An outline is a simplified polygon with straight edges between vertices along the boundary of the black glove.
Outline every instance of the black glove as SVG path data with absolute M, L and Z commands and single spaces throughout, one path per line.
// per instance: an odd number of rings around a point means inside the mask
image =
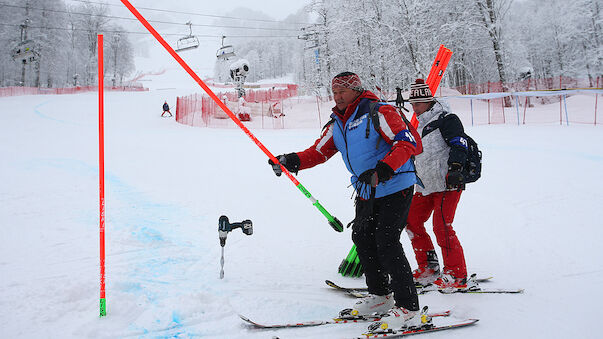
M 451 163 L 449 166 L 448 172 L 446 176 L 446 189 L 455 189 L 460 190 L 464 188 L 464 177 L 462 171 L 462 165 L 458 163 Z
M 300 160 L 299 156 L 295 153 L 291 153 L 287 154 L 276 156 L 277 160 L 290 172 L 297 174 L 300 164 Z M 275 164 L 270 158 L 268 162 L 272 167 L 273 170 L 277 176 L 281 176 L 282 170 L 279 164 Z
M 387 164 L 381 161 L 379 161 L 374 169 L 370 169 L 362 173 L 358 178 L 359 181 L 367 184 L 373 187 L 377 185 L 377 183 L 382 183 L 392 178 L 394 174 L 394 170 Z

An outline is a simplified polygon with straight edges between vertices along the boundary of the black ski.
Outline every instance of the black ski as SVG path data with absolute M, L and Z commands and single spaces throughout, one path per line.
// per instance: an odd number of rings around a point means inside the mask
M 417 285 L 417 294 L 424 294 L 433 291 L 438 291 L 444 294 L 462 293 L 469 294 L 516 294 L 523 293 L 524 289 L 494 289 L 482 288 L 478 285 L 471 286 L 470 288 L 464 289 L 439 290 L 432 284 L 428 285 Z M 368 288 L 349 288 L 340 286 L 329 280 L 324 281 L 329 286 L 337 290 L 357 298 L 362 298 L 368 295 Z M 475 278 L 475 273 L 469 278 L 478 283 L 490 281 L 493 277 L 481 278 Z
M 272 328 L 283 328 L 304 327 L 317 326 L 331 324 L 342 324 L 351 323 L 368 322 L 377 321 L 381 320 L 384 316 L 369 316 L 357 317 L 335 318 L 313 321 L 305 321 L 293 323 L 275 324 L 263 324 L 250 320 L 247 316 L 239 315 L 240 318 L 247 323 L 253 325 L 254 327 L 267 329 Z M 427 314 L 430 317 L 445 317 L 450 316 L 451 312 L 450 310 L 442 312 L 432 313 Z
M 339 290 L 345 292 L 364 292 L 368 291 L 368 288 L 364 287 L 355 287 L 357 288 L 349 287 L 343 287 L 339 285 L 338 285 L 330 280 L 325 280 L 325 284 L 326 284 L 330 287 L 332 287 L 337 290 Z M 493 279 L 495 277 L 487 277 L 483 278 L 476 278 L 475 281 L 479 283 L 481 283 L 489 281 Z M 423 285 L 418 283 L 414 283 L 417 288 L 421 288 L 426 287 Z
M 325 280 L 325 283 L 329 286 L 335 289 L 345 292 L 367 292 L 369 288 L 365 287 L 359 287 L 355 288 L 343 287 L 329 280 Z M 490 276 L 488 277 L 481 278 L 477 278 L 474 280 L 478 283 L 488 282 L 494 278 Z M 425 286 L 421 284 L 417 283 L 414 285 L 418 288 L 424 288 Z
M 450 324 L 437 326 L 438 325 L 426 326 L 414 329 L 392 331 L 381 333 L 364 333 L 360 336 L 353 338 L 356 339 L 379 338 L 397 338 L 412 335 L 446 330 L 459 328 L 469 326 L 474 324 L 480 320 L 478 319 L 467 319 L 467 320 L 456 322 Z

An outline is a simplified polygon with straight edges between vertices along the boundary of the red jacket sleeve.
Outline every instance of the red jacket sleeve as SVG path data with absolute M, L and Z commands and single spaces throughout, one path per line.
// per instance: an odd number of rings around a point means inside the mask
M 338 152 L 338 151 L 333 140 L 333 131 L 334 125 L 330 122 L 323 130 L 320 137 L 315 142 L 312 146 L 305 150 L 297 153 L 300 159 L 300 170 L 310 168 L 325 162 L 326 161 Z
M 417 150 L 417 142 L 408 128 L 396 109 L 396 108 L 390 105 L 382 105 L 379 110 L 378 114 L 380 122 L 380 133 L 382 137 L 388 144 L 392 145 L 391 151 L 381 160 L 387 164 L 395 171 L 410 159 L 411 156 L 416 154 Z

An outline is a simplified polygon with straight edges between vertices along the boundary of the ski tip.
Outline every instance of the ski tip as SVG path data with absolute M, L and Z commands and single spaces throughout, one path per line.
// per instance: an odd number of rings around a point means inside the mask
M 325 280 L 326 285 L 328 285 L 330 287 L 337 289 L 341 289 L 341 287 L 333 282 L 329 280 Z

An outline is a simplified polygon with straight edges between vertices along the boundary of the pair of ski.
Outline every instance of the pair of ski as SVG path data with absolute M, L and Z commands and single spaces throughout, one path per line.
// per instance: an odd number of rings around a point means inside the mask
M 475 273 L 468 280 L 476 282 L 476 284 L 466 289 L 438 290 L 433 284 L 425 285 L 417 284 L 416 286 L 418 294 L 424 294 L 433 291 L 438 291 L 445 294 L 457 293 L 476 294 L 513 294 L 522 293 L 524 289 L 493 289 L 481 288 L 477 283 L 482 283 L 490 281 L 493 277 L 477 278 Z M 368 295 L 368 288 L 355 288 L 343 287 L 329 280 L 325 280 L 325 282 L 328 286 L 333 288 L 338 291 L 344 292 L 348 295 L 358 298 L 362 298 Z
M 358 317 L 334 318 L 325 320 L 300 322 L 296 323 L 276 324 L 262 324 L 251 320 L 243 315 L 239 315 L 242 320 L 256 328 L 267 329 L 294 328 L 299 327 L 308 327 L 332 324 L 342 324 L 368 322 L 379 321 L 387 316 L 368 316 Z M 388 332 L 378 333 L 364 333 L 359 337 L 354 338 L 378 338 L 385 337 L 392 338 L 405 336 L 415 334 L 439 331 L 468 326 L 476 323 L 479 319 L 469 319 L 465 320 L 449 322 L 448 324 L 437 325 L 433 323 L 422 327 L 402 330 L 392 330 Z M 428 317 L 434 318 L 443 317 L 447 317 L 451 315 L 451 310 L 434 313 L 428 313 Z
M 257 328 L 268 329 L 291 328 L 300 327 L 308 327 L 332 324 L 342 324 L 368 322 L 379 321 L 387 316 L 367 316 L 357 317 L 335 318 L 324 320 L 299 322 L 295 323 L 277 324 L 262 324 L 251 320 L 243 315 L 239 315 L 242 320 L 251 325 Z M 360 338 L 398 337 L 426 332 L 438 331 L 471 325 L 478 321 L 478 319 L 468 319 L 466 320 L 460 321 L 438 326 L 434 325 L 405 330 L 393 331 L 382 333 L 364 333 Z M 451 315 L 451 310 L 434 313 L 428 313 L 428 317 L 434 318 L 441 317 L 447 317 Z

